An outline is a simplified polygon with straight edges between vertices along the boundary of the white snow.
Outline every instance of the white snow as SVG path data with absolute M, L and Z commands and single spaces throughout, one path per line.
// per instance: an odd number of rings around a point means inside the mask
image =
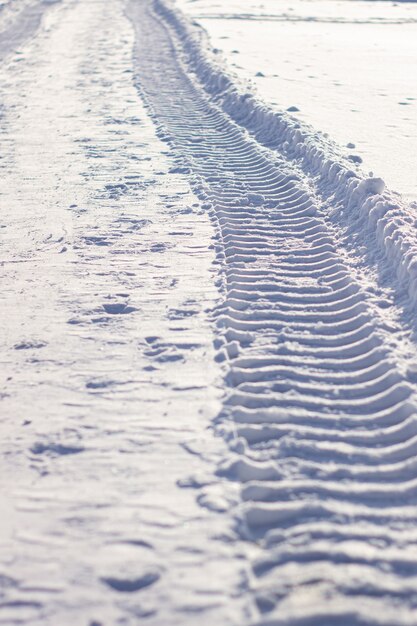
M 144 618 L 149 624 L 195 624 L 195 615 L 203 614 L 201 623 L 241 624 L 246 597 L 240 595 L 247 569 L 234 539 L 233 514 L 225 515 L 236 499 L 236 487 L 214 475 L 226 446 L 210 429 L 223 395 L 220 369 L 215 360 L 210 312 L 220 298 L 213 277 L 212 228 L 183 175 L 171 172 L 176 162 L 156 136 L 130 79 L 133 33 L 120 2 L 104 2 L 69 3 L 50 12 L 35 40 L 11 55 L 1 68 L 2 133 L 1 138 L 1 252 L 2 286 L 0 301 L 2 323 L 0 453 L 1 457 L 0 620 L 4 625 L 136 624 Z
M 61 0 L 6 0 L 0 4 L 0 60 L 12 51 L 19 52 L 18 48 L 23 43 L 31 36 L 34 35 L 40 24 L 43 15 L 49 6 Z
M 199 26 L 174 9 L 172 3 L 161 0 L 155 0 L 156 9 L 170 24 L 184 46 L 190 66 L 207 92 L 215 97 L 224 112 L 253 135 L 260 144 L 281 153 L 287 161 L 296 163 L 297 169 L 291 176 L 307 176 L 307 187 L 314 190 L 324 204 L 330 220 L 336 219 L 339 228 L 356 231 L 359 237 L 365 237 L 367 246 L 373 249 L 373 254 L 380 254 L 389 262 L 390 270 L 394 269 L 402 289 L 406 290 L 412 303 L 417 300 L 417 288 L 416 273 L 417 243 L 415 235 L 415 202 L 407 207 L 398 194 L 387 191 L 382 195 L 386 182 L 370 173 L 368 177 L 346 157 L 342 155 L 337 144 L 328 140 L 308 125 L 303 125 L 293 117 L 271 108 L 256 96 L 245 83 L 231 77 L 228 66 L 218 59 L 217 49 L 212 49 L 210 41 L 203 37 Z M 310 199 L 308 210 L 311 215 L 315 210 Z M 281 165 L 283 172 L 288 172 L 288 163 Z M 350 233 L 344 245 L 349 246 Z
M 212 51 L 212 40 L 169 0 L 65 0 L 45 3 L 16 0 L 0 13 L 0 245 L 2 342 L 0 354 L 0 623 L 10 626 L 137 626 L 279 626 L 414 626 L 416 622 L 417 566 L 417 404 L 415 309 L 417 298 L 417 249 L 415 208 L 390 189 L 392 168 L 363 173 L 359 161 L 372 158 L 349 131 L 347 151 L 305 122 L 316 108 L 300 80 L 299 97 L 275 105 L 244 81 L 253 71 L 260 86 L 289 49 L 288 33 L 329 28 L 334 49 L 341 51 L 335 30 L 414 28 L 413 8 L 402 2 L 394 21 L 391 3 L 299 1 L 245 7 L 229 4 L 226 9 L 208 0 L 182 5 L 214 30 L 249 23 L 258 40 L 247 59 L 258 67 L 230 72 L 235 54 Z M 343 133 L 347 95 L 339 101 L 322 76 L 318 80 L 329 99 L 321 116 Z M 273 22 L 286 32 L 275 59 L 261 65 L 261 55 L 272 48 L 266 34 Z M 333 70 L 344 68 L 335 52 Z M 390 151 L 380 138 L 380 157 Z M 279 80 L 269 83 L 275 95 Z M 316 61 L 326 62 L 321 48 Z

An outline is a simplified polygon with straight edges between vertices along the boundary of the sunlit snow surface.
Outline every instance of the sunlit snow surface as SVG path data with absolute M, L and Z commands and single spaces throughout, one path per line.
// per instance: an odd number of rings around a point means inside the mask
M 269 104 L 280 110 L 293 109 L 292 114 L 333 138 L 355 162 L 363 160 L 362 169 L 382 177 L 390 188 L 401 193 L 408 200 L 417 200 L 417 3 L 369 2 L 357 0 L 263 0 L 232 0 L 222 3 L 211 0 L 179 0 L 179 5 L 208 31 L 213 46 L 223 52 L 229 65 L 241 78 L 253 81 L 261 97 Z
M 163 0 L 64 0 L 60 3 L 16 0 L 0 12 L 0 120 L 1 347 L 0 438 L 0 624 L 7 626 L 333 626 L 415 626 L 417 619 L 416 345 L 417 257 L 415 216 L 375 177 L 362 178 L 354 162 L 361 153 L 351 147 L 351 163 L 313 131 L 302 132 L 297 119 L 271 112 L 225 76 L 201 34 Z M 274 20 L 289 31 L 305 24 L 301 11 L 300 3 L 293 19 Z M 354 28 L 337 22 L 324 1 L 321 27 Z M 313 97 L 305 93 L 275 106 L 306 108 Z M 413 110 L 414 100 L 398 107 Z M 346 117 L 339 111 L 340 133 Z M 351 4 L 352 16 L 363 4 Z

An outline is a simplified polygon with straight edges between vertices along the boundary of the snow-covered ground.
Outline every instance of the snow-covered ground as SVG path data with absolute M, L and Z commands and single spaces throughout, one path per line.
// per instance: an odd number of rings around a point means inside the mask
M 252 82 L 260 95 L 270 106 L 279 110 L 290 110 L 292 115 L 330 136 L 353 161 L 362 160 L 363 169 L 383 178 L 389 187 L 402 194 L 408 200 L 417 200 L 417 31 L 417 3 L 403 3 L 357 0 L 250 0 L 221 3 L 211 0 L 179 0 L 178 4 L 208 32 L 213 47 L 221 51 L 230 68 L 243 80 Z
M 202 31 L 167 0 L 63 0 L 59 2 L 9 0 L 0 16 L 0 266 L 1 363 L 0 419 L 0 624 L 7 626 L 178 626 L 415 626 L 417 619 L 417 359 L 416 355 L 417 249 L 415 210 L 385 188 L 381 178 L 365 175 L 338 145 L 287 114 L 257 98 L 231 70 L 231 56 L 222 60 Z M 377 2 L 366 10 L 384 18 L 392 4 Z M 287 28 L 298 28 L 304 3 L 299 2 Z M 308 114 L 308 97 L 290 101 Z M 363 16 L 363 2 L 351 2 L 349 10 Z M 330 4 L 321 0 L 316 3 L 327 20 Z M 328 28 L 342 28 L 332 13 Z M 225 10 L 205 2 L 205 11 Z M 413 12 L 402 3 L 398 16 Z M 386 156 L 389 144 L 378 139 Z
M 233 540 L 232 517 L 214 511 L 226 511 L 235 497 L 233 484 L 220 488 L 214 470 L 224 455 L 224 442 L 208 430 L 219 409 L 222 391 L 209 316 L 219 297 L 213 278 L 212 228 L 183 175 L 171 172 L 176 162 L 156 136 L 131 81 L 133 30 L 123 12 L 122 2 L 68 2 L 49 12 L 36 39 L 8 58 L 1 68 L 2 131 L 1 136 L 1 260 L 2 376 L 1 413 L 0 624 L 40 625 L 136 624 L 145 617 L 149 624 L 195 624 L 195 616 L 203 611 L 206 623 L 241 624 L 245 567 Z M 194 482 L 203 486 L 196 501 Z

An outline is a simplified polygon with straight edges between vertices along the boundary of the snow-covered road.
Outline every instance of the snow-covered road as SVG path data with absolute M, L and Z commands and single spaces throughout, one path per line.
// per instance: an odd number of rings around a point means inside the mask
M 0 85 L 1 124 L 0 147 L 2 378 L 0 430 L 0 624 L 114 626 L 152 625 L 413 626 L 417 620 L 417 465 L 415 304 L 417 259 L 414 216 L 374 178 L 363 179 L 321 143 L 236 88 L 205 47 L 193 25 L 161 0 L 65 0 L 42 8 L 39 26 L 20 27 L 18 51 L 11 17 L 4 30 Z

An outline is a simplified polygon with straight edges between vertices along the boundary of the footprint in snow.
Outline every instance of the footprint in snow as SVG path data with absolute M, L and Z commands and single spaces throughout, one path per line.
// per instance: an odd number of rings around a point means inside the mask
M 167 247 L 168 247 L 167 244 L 161 243 L 156 243 L 158 244 L 153 244 L 150 249 L 151 252 L 162 252 L 166 251 Z
M 152 223 L 151 220 L 143 219 L 137 219 L 133 217 L 123 216 L 115 220 L 115 224 L 117 224 L 120 229 L 119 224 L 126 227 L 125 233 L 126 232 L 134 230 L 135 231 L 139 230 Z
M 179 309 L 170 309 L 167 314 L 168 319 L 173 320 L 178 320 L 193 316 L 198 314 L 199 311 L 195 309 L 183 309 L 177 308 Z
M 84 236 L 86 237 L 82 237 L 83 241 L 88 245 L 107 246 L 113 245 L 111 244 L 113 243 L 106 238 L 107 237 L 97 236 Z
M 30 453 L 37 455 L 45 455 L 54 457 L 55 456 L 63 456 L 73 454 L 77 454 L 85 450 L 83 447 L 78 445 L 73 445 L 57 443 L 49 442 L 51 443 L 36 442 L 30 449 Z
M 46 342 L 42 341 L 34 341 L 28 340 L 30 341 L 23 341 L 14 345 L 14 350 L 18 350 L 39 349 L 44 347 L 47 345 Z
M 106 577 L 101 578 L 102 582 L 108 585 L 112 589 L 118 592 L 125 593 L 133 593 L 139 591 L 152 585 L 159 580 L 160 574 L 156 571 L 149 571 L 137 577 L 128 578 Z
M 154 360 L 159 363 L 163 363 L 184 360 L 183 354 L 179 351 L 175 345 L 171 344 L 153 344 L 152 347 L 144 352 L 144 355 Z
M 358 164 L 360 164 L 363 162 L 362 158 L 358 155 L 349 155 L 348 158 L 351 162 Z
M 156 583 L 160 580 L 163 570 L 155 561 L 155 556 L 153 552 L 151 544 L 141 541 L 125 542 L 103 546 L 103 548 L 97 556 L 97 575 L 98 579 L 113 591 L 124 594 L 132 594 L 148 588 Z
M 158 336 L 147 336 L 146 338 L 145 336 L 145 340 L 148 344 L 152 344 L 156 342 L 159 338 Z
M 101 305 L 105 312 L 111 315 L 115 315 L 128 314 L 138 310 L 137 308 L 122 302 L 117 303 L 108 303 Z
M 93 380 L 86 383 L 86 387 L 87 389 L 98 390 L 107 388 L 114 385 L 116 381 L 110 380 Z

